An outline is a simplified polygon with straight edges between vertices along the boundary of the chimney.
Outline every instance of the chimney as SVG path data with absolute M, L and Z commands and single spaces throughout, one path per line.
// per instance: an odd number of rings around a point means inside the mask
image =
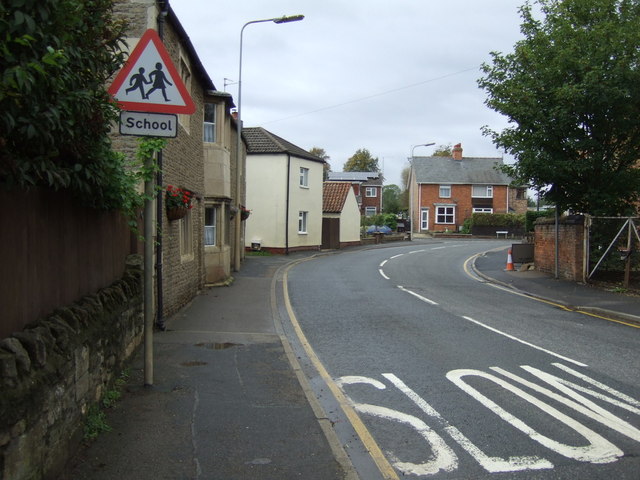
M 454 160 L 462 160 L 462 154 L 463 150 L 460 142 L 453 147 L 452 151 L 452 155 Z

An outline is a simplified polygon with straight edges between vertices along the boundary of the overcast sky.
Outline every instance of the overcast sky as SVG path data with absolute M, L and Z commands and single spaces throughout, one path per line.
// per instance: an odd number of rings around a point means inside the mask
M 242 119 L 245 127 L 262 127 L 307 150 L 317 146 L 326 150 L 333 171 L 341 171 L 344 162 L 360 148 L 367 148 L 379 161 L 388 183 L 401 184 L 400 176 L 414 145 L 433 142 L 438 145 L 462 143 L 465 156 L 503 156 L 481 132 L 483 124 L 499 130 L 507 125 L 505 118 L 484 106 L 485 93 L 477 87 L 481 64 L 490 60 L 490 51 L 511 52 L 516 41 L 521 40 L 519 7 L 525 0 L 239 0 L 224 2 L 205 0 L 173 0 L 171 4 L 217 89 L 231 93 L 237 102 L 237 86 L 225 83 L 238 81 L 240 32 L 245 22 L 298 14 L 305 15 L 304 21 L 285 24 L 262 23 L 246 26 L 243 38 L 242 93 Z M 435 147 L 415 147 L 415 156 L 431 155 Z

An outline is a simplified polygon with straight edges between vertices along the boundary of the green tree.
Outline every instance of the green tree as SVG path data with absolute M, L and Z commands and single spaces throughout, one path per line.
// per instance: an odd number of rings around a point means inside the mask
M 323 180 L 327 181 L 328 173 L 332 171 L 329 161 L 330 157 L 323 148 L 313 146 L 308 152 L 313 155 L 324 160 L 325 162 L 323 169 Z
M 383 186 L 382 196 L 383 212 L 396 214 L 400 212 L 402 208 L 401 201 L 401 195 L 402 193 L 401 188 L 394 184 Z
M 529 184 L 534 188 L 546 188 L 545 198 L 563 210 L 568 208 L 591 214 L 626 214 L 640 195 L 640 116 L 640 0 L 536 0 L 543 19 L 535 19 L 532 5 L 529 1 L 520 9 L 524 39 L 517 42 L 511 54 L 492 53 L 492 63 L 482 65 L 483 76 L 478 82 L 488 95 L 485 104 L 507 117 L 511 126 L 499 132 L 484 127 L 484 133 L 492 138 L 494 144 L 514 156 L 517 163 L 503 167 L 505 171 L 524 184 Z
M 125 167 L 121 157 L 112 152 L 108 138 L 108 133 L 119 112 L 106 91 L 107 81 L 124 63 L 124 34 L 126 25 L 112 16 L 113 0 L 2 0 L 0 7 L 0 185 L 24 187 L 34 185 L 69 189 L 83 198 L 87 204 L 105 208 L 120 208 L 125 187 L 122 182 Z
M 401 210 L 405 211 L 409 211 L 409 184 L 410 166 L 406 166 L 408 167 L 403 168 L 401 172 L 401 176 L 402 186 L 401 193 L 399 198 L 400 206 Z
M 363 148 L 357 150 L 354 155 L 350 157 L 344 165 L 343 171 L 356 172 L 380 172 L 378 157 L 373 157 L 367 149 Z
M 445 145 L 444 144 L 437 147 L 433 154 L 433 156 L 451 157 L 452 155 L 452 147 L 451 143 Z

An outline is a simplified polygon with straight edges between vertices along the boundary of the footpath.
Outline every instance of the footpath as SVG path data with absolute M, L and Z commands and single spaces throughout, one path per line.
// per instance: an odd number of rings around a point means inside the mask
M 59 480 L 179 480 L 184 479 L 213 480 L 287 480 L 297 478 L 308 480 L 352 480 L 357 478 L 339 445 L 325 436 L 323 420 L 295 368 L 296 361 L 286 343 L 281 340 L 279 321 L 275 319 L 274 290 L 278 272 L 292 261 L 313 255 L 301 253 L 287 256 L 247 257 L 232 286 L 207 289 L 167 322 L 167 331 L 154 333 L 154 386 L 143 387 L 143 349 L 139 348 L 121 399 L 114 408 L 107 411 L 107 422 L 111 428 L 78 453 Z M 535 271 L 506 271 L 506 248 L 475 257 L 474 269 L 483 279 L 565 306 L 617 319 L 640 327 L 640 299 L 560 280 Z

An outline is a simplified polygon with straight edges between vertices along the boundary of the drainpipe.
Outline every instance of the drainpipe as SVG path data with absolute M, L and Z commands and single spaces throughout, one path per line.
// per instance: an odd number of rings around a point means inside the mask
M 286 200 L 286 204 L 285 227 L 285 254 L 289 256 L 289 222 L 290 200 L 290 175 L 291 159 L 291 155 L 287 153 L 287 177 Z
M 159 330 L 164 331 L 165 327 L 163 315 L 163 238 L 162 229 L 163 231 L 163 195 L 158 193 L 156 199 L 156 267 L 157 289 L 157 298 L 156 325 Z M 169 4 L 169 0 L 161 2 L 161 11 L 157 18 L 158 28 L 158 34 L 161 41 L 164 39 L 164 31 L 165 19 L 168 13 Z M 156 184 L 160 192 L 163 186 L 163 176 L 162 172 L 163 166 L 163 150 L 157 151 L 157 158 L 158 170 L 156 178 Z

